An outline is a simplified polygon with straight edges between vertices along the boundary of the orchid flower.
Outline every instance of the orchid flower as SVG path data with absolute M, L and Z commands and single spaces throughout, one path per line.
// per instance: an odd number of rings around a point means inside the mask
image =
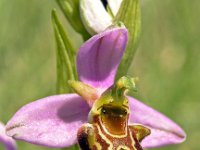
M 6 135 L 5 130 L 5 125 L 4 127 L 3 123 L 0 122 L 0 144 L 3 144 L 6 150 L 16 150 L 16 144 L 14 140 L 10 137 Z
M 126 46 L 128 38 L 128 33 L 126 27 L 114 27 L 116 28 L 111 28 L 101 33 L 94 36 L 83 44 L 80 48 L 77 57 L 77 70 L 80 82 L 80 84 L 72 84 L 77 93 L 56 95 L 43 98 L 28 104 L 19 109 L 6 125 L 7 134 L 15 139 L 50 147 L 68 147 L 77 143 L 77 132 L 81 125 L 88 122 L 88 114 L 95 101 L 101 97 L 102 93 L 114 84 L 115 75 Z M 129 124 L 141 124 L 151 129 L 151 135 L 144 139 L 141 144 L 144 148 L 158 147 L 160 146 L 179 143 L 184 141 L 186 136 L 183 130 L 175 123 L 159 112 L 137 100 L 132 97 L 127 96 L 129 103 L 130 111 Z M 76 88 L 77 85 L 80 88 Z

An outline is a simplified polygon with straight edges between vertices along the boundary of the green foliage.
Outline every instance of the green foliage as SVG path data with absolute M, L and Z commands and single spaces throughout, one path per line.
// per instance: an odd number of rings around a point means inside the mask
M 90 36 L 88 32 L 86 30 L 81 20 L 81 19 L 79 11 L 79 0 L 56 0 L 59 6 L 67 19 L 71 25 L 77 32 L 81 34 L 84 40 L 87 40 Z
M 57 93 L 67 93 L 71 92 L 71 89 L 68 84 L 68 80 L 73 80 L 77 79 L 76 70 L 75 63 L 76 65 L 75 58 L 76 54 L 74 49 L 72 45 L 70 40 L 66 34 L 63 27 L 58 19 L 55 9 L 52 12 L 52 21 L 55 33 L 55 35 L 57 46 Z
M 129 36 L 128 45 L 127 45 L 125 53 L 119 67 L 118 72 L 116 78 L 117 79 L 126 74 L 127 73 L 132 61 L 138 45 L 138 41 L 140 36 L 141 20 L 141 13 L 140 0 L 123 0 L 120 8 L 114 20 L 115 21 L 119 22 L 119 21 L 123 22 L 128 30 Z

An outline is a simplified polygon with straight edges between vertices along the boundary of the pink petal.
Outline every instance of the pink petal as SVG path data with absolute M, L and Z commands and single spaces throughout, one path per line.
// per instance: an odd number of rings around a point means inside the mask
M 85 43 L 83 44 L 79 50 L 77 58 L 77 69 L 79 77 L 81 81 L 99 89 L 105 89 L 112 85 L 114 81 L 115 75 L 119 64 L 125 49 L 127 42 L 128 38 L 128 34 L 126 28 L 122 27 L 118 27 L 116 28 L 112 28 L 94 36 Z
M 50 147 L 68 147 L 76 143 L 76 136 L 78 128 L 84 123 L 87 122 L 87 118 L 88 114 L 90 108 L 82 98 L 75 94 L 65 94 L 61 95 L 57 95 L 44 98 L 31 103 L 26 105 L 19 110 L 8 123 L 6 127 L 7 134 L 12 137 L 19 140 L 23 140 L 35 144 L 42 145 Z
M 151 134 L 142 141 L 142 146 L 145 148 L 159 147 L 164 145 L 175 144 L 183 142 L 185 140 L 186 136 L 185 132 L 174 122 L 159 112 L 148 106 L 130 97 L 129 98 L 129 104 L 131 111 L 130 117 L 129 119 L 129 123 L 132 124 L 136 123 L 145 125 L 151 129 Z
M 14 140 L 10 137 L 8 137 L 5 133 L 5 127 L 0 121 L 0 144 L 3 144 L 5 146 L 6 150 L 16 150 L 16 144 Z

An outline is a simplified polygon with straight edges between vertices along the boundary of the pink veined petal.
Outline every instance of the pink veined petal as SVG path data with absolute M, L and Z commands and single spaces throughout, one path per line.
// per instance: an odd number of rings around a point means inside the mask
M 114 81 L 115 76 L 117 69 L 122 57 L 127 43 L 128 37 L 128 33 L 126 28 L 124 27 L 119 27 L 111 29 L 110 29 L 103 32 L 94 36 L 85 43 L 83 44 L 79 50 L 77 58 L 77 69 L 79 77 L 81 81 L 99 89 L 99 90 L 106 89 L 112 85 Z
M 57 95 L 48 97 L 38 100 L 26 105 L 19 110 L 8 123 L 6 127 L 7 134 L 15 139 L 22 140 L 35 144 L 51 147 L 58 147 L 56 148 L 64 147 L 68 147 L 76 143 L 77 131 L 82 124 L 87 122 L 87 118 L 89 111 L 89 107 L 83 99 L 79 96 L 75 94 L 64 94 L 62 95 Z
M 149 148 L 158 147 L 165 145 L 181 143 L 185 140 L 186 136 L 185 132 L 174 122 L 159 112 L 137 100 L 131 97 L 127 97 L 129 98 L 129 104 L 131 112 L 129 120 L 129 124 L 141 124 L 146 126 L 150 128 L 151 130 L 151 134 L 145 138 L 142 142 L 142 146 L 145 148 Z
M 3 144 L 6 150 L 16 150 L 16 144 L 14 140 L 10 137 L 5 134 L 5 127 L 0 121 L 0 144 Z

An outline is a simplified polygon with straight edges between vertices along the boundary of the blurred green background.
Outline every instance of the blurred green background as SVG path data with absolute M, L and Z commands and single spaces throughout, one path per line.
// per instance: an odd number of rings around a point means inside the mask
M 142 35 L 139 48 L 137 52 L 131 68 L 129 74 L 140 78 L 139 86 L 139 91 L 136 95 L 137 98 L 165 114 L 174 120 L 184 128 L 188 136 L 185 143 L 174 146 L 170 146 L 163 148 L 156 148 L 160 150 L 200 150 L 200 143 L 196 141 L 200 140 L 200 122 L 198 114 L 200 111 L 200 63 L 200 21 L 199 17 L 200 11 L 200 4 L 199 0 L 163 0 L 144 0 L 142 7 Z M 0 0 L 0 120 L 6 123 L 11 116 L 23 105 L 34 100 L 50 95 L 55 94 L 56 76 L 55 45 L 50 14 L 52 8 L 58 8 L 54 0 L 42 0 L 38 1 L 34 0 Z M 18 142 L 18 150 L 43 150 L 47 149 L 22 142 Z M 77 43 L 79 37 L 75 32 L 70 29 L 69 31 L 74 41 L 76 48 L 80 46 L 81 42 Z M 70 28 L 69 24 L 65 20 L 61 12 L 58 13 L 65 23 L 66 27 Z

